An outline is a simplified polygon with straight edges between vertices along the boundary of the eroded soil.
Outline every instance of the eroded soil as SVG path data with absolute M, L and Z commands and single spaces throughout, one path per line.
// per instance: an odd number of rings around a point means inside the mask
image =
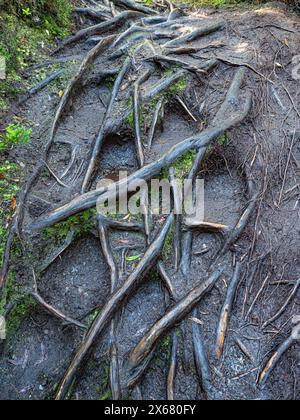
M 268 358 L 289 335 L 293 326 L 292 317 L 300 314 L 299 291 L 280 318 L 263 330 L 261 325 L 276 313 L 285 302 L 300 274 L 299 248 L 300 90 L 299 81 L 292 79 L 293 57 L 298 54 L 300 21 L 298 17 L 280 8 L 259 9 L 201 10 L 186 10 L 187 14 L 205 21 L 224 20 L 224 29 L 194 41 L 193 46 L 202 48 L 199 53 L 179 57 L 196 66 L 216 56 L 221 60 L 207 75 L 191 77 L 185 90 L 179 94 L 197 121 L 192 119 L 173 96 L 168 99 L 163 128 L 156 131 L 151 152 L 146 154 L 146 163 L 155 161 L 173 146 L 208 126 L 216 114 L 239 65 L 249 63 L 241 93 L 252 92 L 253 108 L 243 123 L 226 132 L 226 139 L 210 149 L 198 175 L 205 180 L 205 217 L 207 221 L 220 222 L 232 229 L 248 202 L 243 164 L 261 154 L 266 170 L 263 175 L 257 169 L 253 175 L 257 183 L 264 182 L 264 193 L 251 220 L 233 250 L 224 257 L 226 270 L 216 287 L 196 306 L 204 347 L 209 359 L 214 385 L 213 399 L 269 399 L 292 400 L 300 397 L 299 379 L 300 369 L 299 342 L 295 342 L 276 367 L 264 388 L 258 387 L 258 377 Z M 95 62 L 83 88 L 77 94 L 61 122 L 46 162 L 58 177 L 66 170 L 75 148 L 75 159 L 62 187 L 45 168 L 31 189 L 25 204 L 25 226 L 80 194 L 80 190 L 93 143 L 101 126 L 112 86 L 107 82 L 95 83 L 96 75 L 103 70 L 119 68 L 125 57 L 107 62 L 109 52 L 105 52 Z M 1 345 L 0 372 L 0 399 L 47 399 L 54 391 L 84 335 L 82 331 L 47 314 L 42 307 L 34 306 L 25 316 L 19 329 Z M 75 319 L 90 322 L 95 309 L 101 309 L 110 296 L 110 273 L 100 248 L 96 225 L 75 238 L 72 244 L 38 277 L 38 290 L 46 301 Z M 159 277 L 151 272 L 132 296 L 118 309 L 117 344 L 120 366 L 143 336 L 166 311 L 165 291 Z M 33 173 L 37 162 L 44 158 L 43 149 L 59 99 L 49 86 L 26 102 L 19 111 L 20 115 L 36 125 L 31 145 L 16 158 L 26 164 L 28 177 Z M 219 236 L 207 233 L 194 233 L 193 254 L 208 247 L 208 253 L 193 256 L 188 276 L 175 271 L 172 249 L 164 259 L 178 298 L 182 298 L 195 286 L 205 279 L 222 240 Z M 109 398 L 109 338 L 107 333 L 95 343 L 92 353 L 73 388 L 70 398 L 77 399 Z M 120 169 L 132 173 L 138 169 L 132 128 L 125 123 L 116 134 L 106 139 L 92 188 L 103 178 L 115 179 Z M 189 315 L 179 326 L 179 343 L 175 387 L 175 399 L 199 400 L 205 398 L 195 367 L 191 331 L 193 321 Z M 166 386 L 170 352 L 170 340 L 163 338 L 140 384 L 143 399 L 166 399 Z M 217 325 L 236 257 L 243 261 L 242 275 L 232 312 L 222 360 L 217 362 L 214 354 Z M 128 256 L 142 255 L 147 247 L 143 234 L 114 232 L 110 236 L 115 257 L 120 266 L 126 262 L 121 282 L 134 270 L 137 261 L 128 261 Z M 30 247 L 32 266 L 37 270 L 59 244 L 53 237 L 35 233 L 28 241 Z M 128 100 L 128 85 L 140 74 L 141 57 L 137 56 L 135 65 L 126 77 L 115 104 L 114 115 L 121 113 Z M 69 47 L 56 55 L 86 55 L 91 45 L 84 41 Z M 17 280 L 25 289 L 32 288 L 31 273 L 19 263 L 17 267 Z M 144 85 L 145 91 L 162 77 L 159 68 Z M 249 309 L 267 276 L 267 282 L 247 319 Z M 249 358 L 239 348 L 235 339 L 240 340 L 248 350 Z M 83 19 L 77 24 L 85 26 L 93 22 Z M 145 49 L 141 54 L 143 59 L 152 53 Z M 70 68 L 74 74 L 79 64 L 73 63 Z M 263 260 L 257 271 L 257 261 Z

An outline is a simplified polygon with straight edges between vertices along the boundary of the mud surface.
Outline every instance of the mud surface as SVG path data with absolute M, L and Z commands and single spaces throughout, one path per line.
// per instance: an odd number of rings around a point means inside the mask
M 290 334 L 294 316 L 300 314 L 299 291 L 280 318 L 264 329 L 262 325 L 282 307 L 300 274 L 299 251 L 300 89 L 299 81 L 292 79 L 293 57 L 298 54 L 300 22 L 298 17 L 280 8 L 232 9 L 228 11 L 199 10 L 186 12 L 205 21 L 225 20 L 225 29 L 194 41 L 193 46 L 202 46 L 199 53 L 179 57 L 195 66 L 214 56 L 223 60 L 205 76 L 191 78 L 185 91 L 179 94 L 197 121 L 193 120 L 173 96 L 168 99 L 163 127 L 156 131 L 151 152 L 145 155 L 147 163 L 155 161 L 172 147 L 210 124 L 219 109 L 239 64 L 249 63 L 242 91 L 252 93 L 253 103 L 251 112 L 243 123 L 227 132 L 226 137 L 210 149 L 198 177 L 205 180 L 205 220 L 233 227 L 248 203 L 247 188 L 243 165 L 261 154 L 266 171 L 263 175 L 258 171 L 254 172 L 255 182 L 264 182 L 264 194 L 241 238 L 224 259 L 227 268 L 217 286 L 196 306 L 205 349 L 209 358 L 214 386 L 213 399 L 254 399 L 294 400 L 300 397 L 300 369 L 299 342 L 295 342 L 276 367 L 264 388 L 258 387 L 258 377 L 269 357 Z M 58 178 L 66 171 L 75 148 L 74 163 L 61 186 L 45 169 L 31 189 L 27 199 L 24 226 L 79 195 L 90 151 L 105 114 L 111 87 L 108 80 L 95 83 L 95 76 L 103 69 L 120 67 L 123 57 L 107 64 L 107 52 L 95 62 L 84 87 L 77 94 L 60 124 L 46 162 Z M 84 338 L 84 331 L 64 323 L 45 312 L 43 308 L 35 306 L 24 318 L 19 329 L 1 345 L 0 372 L 0 395 L 2 399 L 45 399 L 53 394 L 77 347 Z M 96 310 L 102 308 L 110 296 L 110 275 L 94 227 L 78 234 L 68 249 L 60 255 L 38 279 L 39 292 L 47 302 L 75 319 L 90 323 Z M 155 271 L 148 275 L 141 285 L 119 310 L 117 332 L 118 356 L 122 371 L 122 363 L 142 337 L 166 311 L 165 291 Z M 20 116 L 35 123 L 33 139 L 29 147 L 17 159 L 27 166 L 28 178 L 43 157 L 43 148 L 59 99 L 50 86 L 30 99 L 20 110 Z M 193 254 L 190 272 L 185 276 L 175 270 L 172 249 L 164 259 L 178 298 L 182 298 L 195 286 L 204 280 L 222 241 L 218 235 L 207 233 L 194 233 Z M 90 399 L 109 398 L 109 336 L 102 336 L 95 344 L 93 351 L 70 394 L 71 399 Z M 124 123 L 118 132 L 106 138 L 92 189 L 103 178 L 117 179 L 119 169 L 133 173 L 138 167 L 135 150 L 133 129 Z M 175 399 L 199 400 L 205 398 L 195 367 L 191 331 L 193 321 L 190 315 L 178 327 L 179 344 L 175 386 Z M 166 399 L 167 375 L 171 348 L 169 339 L 163 338 L 140 385 L 143 399 Z M 215 357 L 216 331 L 235 257 L 243 261 L 242 275 L 232 312 L 222 360 L 218 362 Z M 115 257 L 119 265 L 126 265 L 119 282 L 124 281 L 138 262 L 127 257 L 141 256 L 147 247 L 142 234 L 113 232 L 110 236 Z M 33 266 L 36 270 L 64 240 L 36 234 L 30 238 Z M 127 85 L 135 78 L 139 62 L 137 58 L 136 69 L 129 72 L 117 98 L 114 115 L 121 113 L 129 100 Z M 87 54 L 90 44 L 82 42 L 62 50 L 61 55 Z M 26 288 L 32 287 L 31 275 L 20 264 L 17 271 L 17 281 Z M 265 285 L 250 315 L 246 316 L 264 281 Z M 240 340 L 248 350 L 248 358 L 239 348 L 235 339 Z M 146 84 L 145 90 L 160 78 L 159 71 Z M 68 67 L 75 74 L 78 63 Z M 204 248 L 209 251 L 202 255 L 195 255 Z M 263 257 L 259 270 L 256 263 Z M 82 20 L 83 26 L 88 26 L 88 21 Z M 146 133 L 149 123 L 146 115 Z

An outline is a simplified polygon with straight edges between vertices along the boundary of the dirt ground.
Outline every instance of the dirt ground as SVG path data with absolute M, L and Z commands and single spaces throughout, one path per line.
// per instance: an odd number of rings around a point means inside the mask
M 204 394 L 195 366 L 193 351 L 192 326 L 194 322 L 189 315 L 180 323 L 174 398 L 190 400 L 214 399 L 229 400 L 298 400 L 300 396 L 300 370 L 299 341 L 295 341 L 276 366 L 264 388 L 258 385 L 259 375 L 269 358 L 291 333 L 294 317 L 300 314 L 299 290 L 280 317 L 263 329 L 263 324 L 277 313 L 287 299 L 300 276 L 299 246 L 300 218 L 299 196 L 300 154 L 300 81 L 295 79 L 293 58 L 299 54 L 300 19 L 281 5 L 276 3 L 259 8 L 245 8 L 184 10 L 190 17 L 200 19 L 200 23 L 224 21 L 223 29 L 193 41 L 192 46 L 201 48 L 198 53 L 178 56 L 182 60 L 196 66 L 212 58 L 218 58 L 218 65 L 204 75 L 190 77 L 187 88 L 179 94 L 196 121 L 181 107 L 175 97 L 170 97 L 166 106 L 163 128 L 156 131 L 151 152 L 145 155 L 147 164 L 156 161 L 173 146 L 209 126 L 221 105 L 235 73 L 243 66 L 247 70 L 240 94 L 252 93 L 252 109 L 244 121 L 226 132 L 226 139 L 210 149 L 198 175 L 205 180 L 205 220 L 224 224 L 232 229 L 249 202 L 243 164 L 255 160 L 258 154 L 262 156 L 264 171 L 254 168 L 253 175 L 256 185 L 263 184 L 263 191 L 256 208 L 240 239 L 224 257 L 225 271 L 215 287 L 196 307 L 199 325 L 212 374 L 213 389 L 208 397 Z M 110 94 L 108 81 L 97 83 L 97 75 L 103 70 L 119 68 L 125 57 L 109 61 L 110 52 L 106 51 L 94 63 L 82 89 L 77 94 L 61 122 L 47 157 L 47 164 L 58 177 L 65 171 L 76 147 L 74 163 L 64 180 L 64 188 L 45 168 L 31 188 L 25 203 L 23 228 L 79 195 L 91 149 L 104 117 Z M 25 316 L 19 329 L 0 346 L 0 399 L 35 400 L 51 398 L 83 337 L 84 332 L 53 317 L 40 306 L 35 306 Z M 45 301 L 77 320 L 88 323 L 94 310 L 103 307 L 110 295 L 110 272 L 99 244 L 96 227 L 76 237 L 68 248 L 38 278 L 38 288 Z M 122 377 L 124 361 L 143 336 L 168 309 L 162 282 L 151 272 L 120 309 L 117 326 L 117 348 Z M 26 165 L 28 180 L 43 157 L 49 129 L 60 99 L 49 85 L 31 98 L 19 109 L 18 114 L 35 125 L 32 142 L 14 157 Z M 164 260 L 178 298 L 182 298 L 207 277 L 212 261 L 220 246 L 220 237 L 211 233 L 195 232 L 193 242 L 193 255 L 189 273 L 185 275 L 175 270 L 172 249 Z M 109 399 L 109 329 L 95 342 L 92 352 L 72 389 L 71 399 Z M 132 128 L 123 124 L 115 135 L 106 138 L 92 189 L 104 177 L 113 179 L 119 169 L 134 173 L 138 168 Z M 140 383 L 140 389 L 143 399 L 166 399 L 167 379 L 171 347 L 169 338 L 165 338 L 158 344 L 155 354 Z M 242 272 L 230 318 L 222 360 L 215 358 L 216 331 L 235 259 L 242 259 Z M 110 235 L 115 258 L 120 266 L 124 263 L 124 246 L 129 257 L 143 254 L 146 249 L 145 238 L 141 233 L 115 232 Z M 40 232 L 24 238 L 30 249 L 31 264 L 37 271 L 59 244 Z M 135 67 L 129 71 L 115 105 L 114 114 L 122 113 L 128 104 L 128 85 L 140 73 L 141 57 L 137 56 Z M 83 40 L 65 48 L 52 57 L 80 55 L 84 57 L 92 46 Z M 32 288 L 31 272 L 19 262 L 16 266 L 17 281 L 26 289 Z M 158 69 L 144 85 L 144 92 L 160 79 L 161 75 Z M 127 258 L 123 280 L 133 271 L 137 262 Z M 77 17 L 79 27 L 86 27 L 94 21 Z M 64 64 L 74 75 L 80 62 Z M 245 346 L 248 356 L 240 350 L 237 340 Z M 196 254 L 207 247 L 209 251 L 201 256 Z

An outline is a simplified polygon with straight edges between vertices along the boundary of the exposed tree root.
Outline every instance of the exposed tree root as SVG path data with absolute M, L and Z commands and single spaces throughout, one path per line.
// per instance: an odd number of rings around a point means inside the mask
M 118 286 L 120 274 L 118 268 L 114 258 L 110 243 L 108 236 L 108 232 L 105 220 L 102 216 L 98 216 L 98 227 L 101 246 L 105 259 L 108 265 L 110 271 L 111 283 L 111 294 L 113 294 Z M 114 400 L 119 400 L 121 396 L 118 355 L 116 340 L 116 330 L 115 332 L 116 324 L 116 318 L 111 321 L 110 332 L 110 354 L 111 358 L 110 369 L 110 384 L 113 397 Z
M 135 2 L 131 0 L 113 0 L 113 3 L 119 6 L 122 6 L 132 10 L 137 11 L 148 14 L 152 15 L 158 13 L 158 12 L 151 8 L 145 6 L 141 4 Z
M 48 304 L 39 294 L 36 279 L 35 274 L 33 271 L 34 286 L 33 291 L 30 292 L 30 294 L 37 302 L 40 305 L 48 312 L 57 318 L 68 324 L 74 325 L 77 327 L 85 329 L 87 328 L 87 326 L 72 318 L 64 314 L 59 310 Z
M 76 233 L 76 229 L 72 229 L 68 234 L 63 244 L 51 254 L 49 258 L 41 265 L 40 270 L 41 273 L 45 271 L 61 256 L 72 243 Z
M 121 32 L 101 39 L 83 60 L 79 69 L 64 93 L 54 119 L 46 147 L 46 158 L 40 162 L 25 191 L 24 198 L 45 166 L 62 188 L 69 188 L 66 178 L 72 187 L 85 169 L 81 193 L 61 207 L 57 208 L 29 223 L 24 232 L 31 234 L 56 224 L 74 215 L 112 199 L 117 200 L 127 191 L 136 191 L 132 187 L 139 180 L 149 181 L 163 170 L 168 169 L 172 185 L 174 213 L 168 217 L 156 238 L 152 239 L 152 223 L 148 200 L 145 194 L 141 200 L 144 223 L 132 223 L 114 220 L 98 215 L 98 232 L 104 257 L 110 271 L 111 295 L 89 329 L 61 381 L 55 396 L 56 400 L 63 399 L 74 382 L 98 339 L 108 327 L 110 331 L 110 383 L 114 401 L 122 398 L 122 394 L 135 386 L 149 365 L 160 339 L 194 309 L 193 316 L 197 318 L 196 305 L 214 286 L 224 270 L 218 263 L 220 257 L 224 256 L 239 239 L 254 212 L 263 192 L 254 182 L 252 174 L 253 166 L 247 167 L 249 203 L 233 231 L 229 232 L 226 225 L 180 217 L 181 193 L 175 182 L 175 172 L 172 165 L 187 152 L 193 150 L 197 152 L 189 177 L 193 185 L 193 198 L 195 202 L 195 181 L 209 146 L 228 130 L 242 122 L 247 116 L 251 108 L 251 94 L 240 94 L 246 71 L 244 64 L 238 68 L 223 103 L 207 128 L 177 144 L 161 157 L 152 163 L 145 165 L 144 147 L 150 151 L 160 122 L 164 121 L 164 105 L 171 95 L 176 98 L 186 114 L 196 123 L 194 109 L 171 90 L 180 81 L 192 80 L 196 76 L 202 81 L 212 68 L 221 62 L 228 62 L 221 58 L 213 58 L 195 65 L 176 57 L 185 54 L 196 54 L 201 48 L 189 44 L 199 38 L 224 28 L 225 22 L 205 23 L 201 20 L 182 17 L 183 13 L 168 2 L 167 15 L 161 15 L 149 7 L 130 0 L 113 0 L 97 11 L 89 8 L 75 10 L 80 14 L 101 22 L 80 31 L 62 43 L 61 48 L 84 40 L 89 37 L 111 33 L 121 28 Z M 83 161 L 73 176 L 70 172 L 76 160 L 77 148 L 73 148 L 69 164 L 60 177 L 47 164 L 47 153 L 53 143 L 64 114 L 76 96 L 76 92 L 86 84 L 85 79 L 92 66 L 102 53 L 103 65 L 108 67 L 89 78 L 87 83 L 100 84 L 105 76 L 117 75 L 105 114 L 87 162 Z M 165 289 L 166 305 L 174 304 L 156 324 L 149 330 L 130 354 L 123 379 L 120 374 L 116 332 L 117 328 L 117 313 L 152 268 L 157 269 Z M 174 258 L 176 271 L 180 268 L 185 276 L 189 272 L 194 231 L 218 233 L 224 236 L 225 242 L 214 264 L 213 274 L 178 301 L 174 287 L 163 261 L 162 252 L 168 233 L 173 225 Z M 123 133 L 134 132 L 138 169 L 127 178 L 104 188 L 90 190 L 103 145 L 108 136 Z M 144 233 L 147 248 L 144 255 L 132 273 L 123 281 L 127 270 L 126 257 L 130 245 L 122 247 L 122 271 L 117 267 L 109 236 L 109 229 Z M 195 363 L 201 386 L 209 400 L 214 392 L 209 364 L 198 324 L 193 322 L 192 329 Z M 222 356 L 230 314 L 238 285 L 241 265 L 237 262 L 222 310 L 217 335 L 216 355 L 219 360 Z M 177 361 L 178 343 L 177 331 L 173 331 L 171 358 L 167 381 L 167 395 L 169 400 L 173 400 Z M 46 303 L 40 295 L 36 283 L 32 295 L 48 312 L 65 322 L 84 328 L 83 324 L 70 318 Z M 296 340 L 292 335 L 280 348 L 262 372 L 260 383 L 264 383 L 281 356 Z M 73 229 L 60 248 L 53 253 L 43 267 L 42 271 L 48 268 L 68 247 L 76 236 Z M 153 111 L 153 117 L 151 125 L 142 130 L 142 111 L 145 104 Z M 296 293 L 300 284 L 299 279 L 293 292 L 281 310 L 265 326 L 277 319 L 284 311 Z M 0 290 L 6 279 L 10 242 L 0 278 Z M 190 28 L 189 34 L 178 36 L 178 30 L 186 29 L 188 24 Z M 161 67 L 173 68 L 162 76 Z M 154 84 L 145 82 L 151 78 L 159 81 Z M 134 393 L 141 398 L 141 392 L 136 388 Z M 118 7 L 130 9 L 119 13 Z M 89 45 L 99 39 L 88 39 Z M 133 115 L 133 127 L 128 126 Z M 115 112 L 120 103 L 120 112 Z
M 65 71 L 63 70 L 59 70 L 52 74 L 47 77 L 47 78 L 40 82 L 28 91 L 21 99 L 18 103 L 18 105 L 20 105 L 27 101 L 30 97 L 34 95 L 47 86 L 53 81 L 57 79 L 64 74 Z
M 263 324 L 262 328 L 266 328 L 266 327 L 274 322 L 283 314 L 294 297 L 295 297 L 298 290 L 300 286 L 300 278 L 299 278 L 296 283 L 293 289 L 288 298 L 284 304 L 276 314 L 270 319 Z
M 228 288 L 225 301 L 221 311 L 221 314 L 217 331 L 216 355 L 218 359 L 221 359 L 223 352 L 229 320 L 231 313 L 233 304 L 235 297 L 238 284 L 240 280 L 241 264 L 237 262 L 234 272 L 233 276 L 229 285 Z
M 174 400 L 174 390 L 176 374 L 177 360 L 178 339 L 176 331 L 174 331 L 172 337 L 172 343 L 171 358 L 167 382 L 167 399 L 170 400 Z
M 4 255 L 2 265 L 0 277 L 0 296 L 1 298 L 3 288 L 5 287 L 6 282 L 9 269 L 9 265 L 11 254 L 11 249 L 15 233 L 16 233 L 18 224 L 18 219 L 16 214 L 13 219 L 10 227 L 10 231 L 6 243 Z
M 193 342 L 194 356 L 197 373 L 199 377 L 200 385 L 209 400 L 211 395 L 212 383 L 211 372 L 206 352 L 204 346 L 203 339 L 199 327 L 195 321 L 193 321 L 192 328 Z M 193 317 L 197 319 L 197 311 L 195 308 L 193 312 Z
M 142 142 L 141 135 L 141 131 L 140 126 L 141 128 L 140 119 L 140 97 L 139 84 L 137 81 L 134 85 L 133 94 L 133 110 L 134 120 L 135 136 L 135 140 L 137 156 L 139 167 L 143 167 L 144 165 L 144 155 Z
M 112 30 L 123 24 L 128 20 L 137 18 L 143 16 L 143 13 L 135 11 L 125 11 L 116 16 L 109 20 L 82 30 L 81 30 L 74 35 L 64 41 L 60 47 L 54 52 L 58 52 L 61 49 L 67 46 L 86 38 L 96 35 L 100 35 L 110 30 Z
M 88 17 L 97 21 L 105 21 L 111 18 L 111 16 L 109 12 L 97 10 L 97 11 L 93 9 L 89 8 L 80 8 L 78 7 L 74 9 L 74 12 L 80 15 L 84 15 L 84 16 Z
M 203 36 L 207 35 L 211 33 L 219 30 L 223 28 L 224 24 L 223 22 L 217 22 L 215 23 L 210 23 L 206 25 L 201 26 L 200 28 L 196 29 L 187 35 L 179 37 L 165 44 L 164 47 L 172 47 L 177 46 L 184 43 L 191 42 Z
M 166 154 L 156 162 L 150 164 L 145 166 L 130 176 L 124 181 L 120 181 L 108 188 L 103 188 L 86 193 L 74 199 L 69 203 L 62 207 L 57 209 L 35 222 L 29 227 L 28 231 L 39 230 L 53 225 L 69 217 L 82 211 L 96 206 L 97 200 L 101 199 L 105 200 L 116 196 L 116 191 L 122 192 L 125 187 L 127 191 L 127 183 L 135 182 L 138 179 L 148 180 L 160 172 L 164 168 L 168 168 L 175 161 L 188 151 L 194 149 L 206 148 L 212 141 L 220 136 L 230 128 L 241 122 L 247 116 L 251 106 L 251 99 L 248 95 L 243 109 L 237 115 L 233 116 L 222 122 L 219 126 L 209 128 L 197 135 L 187 139 L 175 146 Z
M 292 345 L 299 341 L 300 333 L 300 324 L 298 324 L 293 330 L 292 334 L 283 342 L 277 350 L 272 356 L 264 368 L 260 375 L 259 380 L 258 382 L 260 386 L 264 386 L 266 383 L 270 375 L 278 363 L 286 352 L 290 349 Z
M 148 150 L 150 150 L 152 146 L 152 144 L 157 126 L 158 125 L 159 115 L 161 114 L 164 104 L 164 100 L 162 97 L 158 102 L 155 108 L 153 119 L 148 134 L 148 139 L 147 144 Z
M 82 193 L 86 192 L 89 185 L 92 174 L 93 174 L 98 156 L 105 137 L 106 124 L 111 115 L 111 114 L 116 97 L 124 78 L 130 67 L 132 62 L 131 58 L 127 58 L 124 63 L 116 80 L 112 91 L 108 107 L 105 114 L 101 127 L 96 139 L 92 154 L 82 186 Z
M 103 331 L 123 302 L 138 285 L 147 273 L 153 266 L 159 257 L 163 247 L 166 237 L 174 219 L 173 213 L 168 218 L 161 231 L 157 237 L 150 246 L 135 270 L 121 286 L 114 292 L 105 306 L 94 321 L 87 334 L 82 344 L 78 350 L 63 378 L 59 386 L 55 399 L 60 400 L 64 398 L 75 378 L 78 370 L 82 365 L 88 353 L 91 349 L 95 341 Z
M 184 298 L 179 302 L 158 321 L 142 339 L 132 352 L 129 359 L 129 372 L 128 377 L 131 378 L 131 371 L 135 372 L 140 365 L 144 366 L 145 360 L 149 361 L 148 357 L 149 357 L 157 341 L 162 338 L 165 334 L 187 315 L 193 308 L 215 284 L 222 274 L 224 269 L 219 267 L 212 275 L 199 286 L 194 289 Z

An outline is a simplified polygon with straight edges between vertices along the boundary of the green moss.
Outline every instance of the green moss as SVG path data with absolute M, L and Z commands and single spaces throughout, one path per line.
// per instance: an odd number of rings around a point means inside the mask
M 36 305 L 35 301 L 33 300 L 31 296 L 27 295 L 24 296 L 21 290 L 21 286 L 15 281 L 14 271 L 11 271 L 8 276 L 2 295 L 0 302 L 0 315 L 4 313 L 4 309 L 8 303 L 14 303 L 14 306 L 8 317 L 6 325 L 6 335 L 9 339 L 19 328 L 23 320 L 26 316 Z
M 112 398 L 112 393 L 110 389 L 110 367 L 109 362 L 105 361 L 101 363 L 100 369 L 102 377 L 101 379 L 101 383 L 96 387 L 96 391 L 99 395 L 99 400 L 103 401 L 108 400 Z
M 170 255 L 172 251 L 173 245 L 174 223 L 168 233 L 165 241 L 162 253 L 162 257 L 165 259 L 167 259 Z
M 131 110 L 127 120 L 128 125 L 132 128 L 134 128 L 134 116 L 133 103 L 133 99 L 134 98 L 130 97 L 128 105 Z M 145 119 L 147 115 L 147 111 L 149 107 L 145 106 L 140 111 L 140 126 L 141 130 L 143 129 L 145 121 Z
M 66 237 L 71 230 L 74 229 L 76 230 L 76 235 L 81 235 L 90 232 L 93 227 L 94 227 L 96 223 L 95 218 L 97 213 L 96 209 L 91 209 L 85 211 L 80 214 L 73 216 L 69 217 L 66 221 L 59 223 L 53 227 L 48 228 L 44 229 L 43 234 L 44 239 L 55 239 L 59 241 L 66 238 Z
M 217 142 L 219 145 L 224 147 L 228 145 L 228 139 L 229 141 L 227 133 L 225 133 L 217 139 Z
M 164 96 L 171 97 L 183 91 L 187 88 L 187 77 L 184 77 L 178 81 L 173 85 L 165 92 Z
M 164 354 L 165 354 L 167 358 L 169 358 L 171 353 L 171 338 L 170 336 L 166 336 L 163 341 L 162 344 L 162 350 Z
M 108 76 L 103 79 L 103 83 L 107 88 L 111 90 L 114 86 L 117 76 Z
M 189 174 L 193 166 L 196 155 L 196 151 L 192 150 L 190 151 L 189 151 L 175 162 L 173 166 L 175 172 L 175 176 L 176 178 L 181 180 L 186 178 Z
M 2 110 L 6 109 L 10 101 L 23 91 L 28 88 L 28 82 L 21 77 L 21 72 L 29 65 L 35 62 L 42 51 L 46 52 L 46 47 L 58 37 L 63 37 L 70 33 L 72 4 L 72 0 L 54 0 L 50 2 L 45 0 L 17 0 L 13 1 L 9 0 L 0 0 L 1 13 L 0 16 L 0 57 L 5 58 L 6 68 L 6 79 L 0 81 L 0 105 Z

